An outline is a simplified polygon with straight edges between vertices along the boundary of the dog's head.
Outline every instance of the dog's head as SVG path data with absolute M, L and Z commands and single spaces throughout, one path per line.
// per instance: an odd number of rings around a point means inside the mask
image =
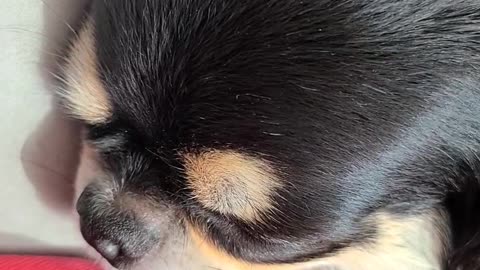
M 223 269 L 322 269 L 327 266 L 343 269 L 440 269 L 444 264 L 449 241 L 448 216 L 440 205 L 446 185 L 425 180 L 421 173 L 430 173 L 420 140 L 415 115 L 425 108 L 424 100 L 432 92 L 410 90 L 430 77 L 405 62 L 405 58 L 389 55 L 389 65 L 372 53 L 380 44 L 361 43 L 367 36 L 367 19 L 359 16 L 357 28 L 353 27 L 352 15 L 361 8 L 350 1 L 290 1 L 192 1 L 116 0 L 94 2 L 71 47 L 61 75 L 64 86 L 59 92 L 60 100 L 72 115 L 84 122 L 87 131 L 86 142 L 95 152 L 102 171 L 83 192 L 78 202 L 84 238 L 113 264 L 121 268 L 134 266 L 149 257 L 164 259 L 175 246 L 192 245 L 191 250 Z M 187 269 L 194 269 L 194 263 L 187 263 Z M 408 125 L 416 132 L 408 133 Z M 187 256 L 179 251 L 178 258 Z

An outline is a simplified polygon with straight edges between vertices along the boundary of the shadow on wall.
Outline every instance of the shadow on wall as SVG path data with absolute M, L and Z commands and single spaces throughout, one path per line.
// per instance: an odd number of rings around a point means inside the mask
M 75 181 L 79 162 L 80 140 L 80 131 L 79 126 L 65 116 L 53 105 L 53 108 L 27 140 L 22 150 L 22 164 L 27 176 L 35 188 L 40 199 L 49 207 L 58 212 L 65 214 L 70 214 L 74 211 Z M 44 43 L 39 67 L 46 89 L 54 90 L 55 86 L 54 78 L 51 74 L 57 72 L 58 64 L 68 44 L 68 40 L 74 35 L 73 31 L 80 20 L 89 0 L 43 0 L 44 4 L 43 13 L 44 25 L 43 34 L 46 38 Z

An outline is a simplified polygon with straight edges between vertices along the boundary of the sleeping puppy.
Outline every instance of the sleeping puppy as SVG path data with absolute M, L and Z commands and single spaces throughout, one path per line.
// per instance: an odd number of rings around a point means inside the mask
M 101 170 L 84 190 L 77 203 L 83 238 L 118 269 L 275 269 L 322 270 L 388 269 L 395 270 L 480 269 L 480 205 L 478 196 L 480 171 L 480 2 L 476 0 L 125 0 L 106 1 L 93 0 L 71 44 L 59 75 L 58 101 L 70 114 L 84 123 L 86 144 L 94 151 Z

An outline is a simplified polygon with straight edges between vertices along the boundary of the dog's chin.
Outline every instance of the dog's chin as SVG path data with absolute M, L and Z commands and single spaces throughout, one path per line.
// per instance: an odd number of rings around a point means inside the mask
M 119 269 L 112 266 L 112 265 L 108 263 L 108 261 L 104 258 L 93 248 L 87 245 L 86 251 L 86 255 L 88 259 L 92 260 L 100 269 L 105 270 L 116 270 Z
M 156 266 L 156 264 L 153 259 L 148 259 L 149 255 L 144 258 L 136 261 L 126 262 L 121 262 L 114 266 L 110 264 L 107 260 L 92 247 L 87 247 L 87 254 L 88 258 L 94 262 L 100 269 L 105 270 L 145 270 L 149 269 L 150 270 L 163 269 L 161 262 Z

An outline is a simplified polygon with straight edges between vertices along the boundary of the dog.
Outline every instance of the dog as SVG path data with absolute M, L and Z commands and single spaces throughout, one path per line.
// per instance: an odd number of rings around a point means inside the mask
M 101 169 L 84 190 L 77 203 L 82 234 L 87 242 L 115 267 L 122 269 L 312 269 L 469 270 L 480 269 L 480 201 L 480 2 L 475 0 L 123 0 L 108 1 L 93 0 L 70 42 L 58 73 L 57 103 L 84 126 L 86 149 L 90 149 Z

